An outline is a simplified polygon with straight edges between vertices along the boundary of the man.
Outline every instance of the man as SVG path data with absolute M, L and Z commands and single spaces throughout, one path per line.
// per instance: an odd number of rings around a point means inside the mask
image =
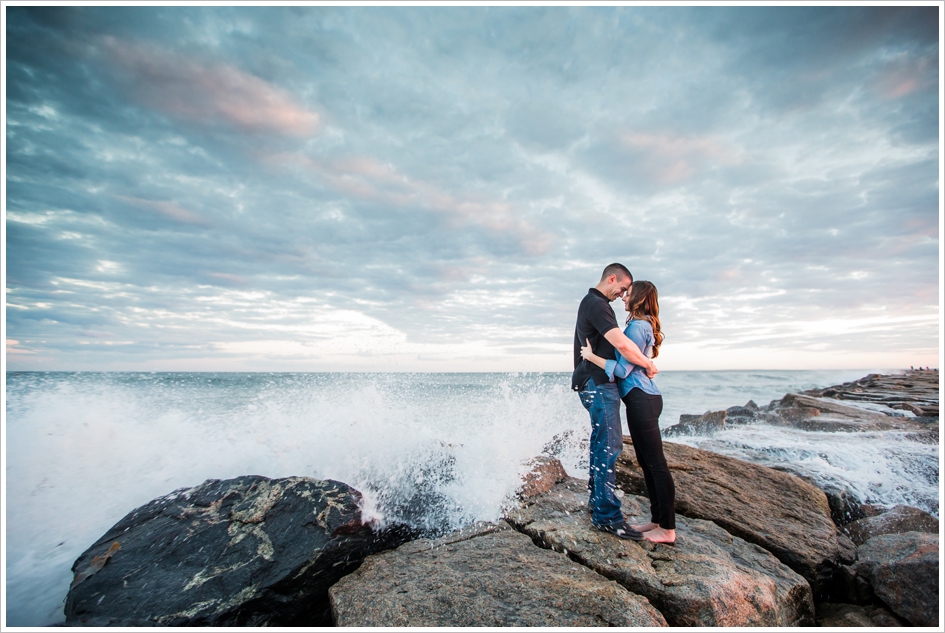
M 589 342 L 594 353 L 606 359 L 616 359 L 615 349 L 631 362 L 646 369 L 651 378 L 657 374 L 656 367 L 620 329 L 610 303 L 630 291 L 634 278 L 623 264 L 615 263 L 606 267 L 597 286 L 589 289 L 578 310 L 574 340 L 574 371 L 572 375 L 572 389 L 578 391 L 583 405 L 589 412 L 592 426 L 590 445 L 590 467 L 589 490 L 593 524 L 599 529 L 625 539 L 642 540 L 644 535 L 629 527 L 621 511 L 621 505 L 615 494 L 615 462 L 622 448 L 622 435 L 619 410 L 620 400 L 618 389 L 604 371 L 592 363 L 582 360 L 580 349 Z

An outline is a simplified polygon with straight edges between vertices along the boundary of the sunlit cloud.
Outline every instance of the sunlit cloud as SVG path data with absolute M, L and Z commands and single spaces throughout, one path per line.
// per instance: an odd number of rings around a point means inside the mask
M 128 42 L 109 35 L 102 39 L 101 46 L 109 61 L 117 71 L 118 78 L 138 103 L 149 108 L 153 108 L 179 119 L 205 124 L 213 124 L 222 120 L 250 132 L 272 132 L 295 136 L 309 136 L 317 130 L 320 120 L 319 114 L 303 107 L 286 91 L 228 64 L 201 64 L 189 56 L 153 46 Z
M 116 195 L 115 198 L 138 208 L 145 209 L 155 212 L 163 216 L 177 221 L 183 223 L 198 226 L 209 226 L 208 222 L 196 214 L 170 201 L 162 200 L 150 200 L 129 196 Z
M 448 226 L 455 229 L 472 226 L 479 226 L 497 235 L 514 237 L 528 255 L 542 255 L 548 253 L 553 243 L 553 234 L 517 217 L 518 212 L 510 203 L 461 197 L 430 183 L 411 178 L 401 173 L 392 165 L 365 156 L 344 158 L 333 160 L 316 160 L 300 154 L 280 154 L 264 157 L 264 161 L 277 166 L 301 166 L 318 176 L 323 183 L 358 200 L 377 202 L 402 208 L 410 208 L 432 212 L 446 220 Z
M 719 138 L 711 136 L 680 136 L 635 132 L 626 132 L 620 138 L 623 146 L 640 155 L 641 167 L 659 183 L 669 185 L 684 182 L 703 170 L 717 163 L 732 164 L 738 161 L 737 151 Z

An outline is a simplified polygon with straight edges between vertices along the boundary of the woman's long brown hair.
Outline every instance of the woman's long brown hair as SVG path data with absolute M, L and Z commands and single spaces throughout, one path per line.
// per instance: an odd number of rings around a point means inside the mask
M 652 358 L 656 358 L 659 352 L 659 348 L 664 338 L 661 328 L 659 314 L 658 293 L 656 287 L 649 281 L 642 280 L 633 282 L 630 293 L 627 324 L 633 319 L 647 320 L 653 328 L 655 342 L 652 352 Z

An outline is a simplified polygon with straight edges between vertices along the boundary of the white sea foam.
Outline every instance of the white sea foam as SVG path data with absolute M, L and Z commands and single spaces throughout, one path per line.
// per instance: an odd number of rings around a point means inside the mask
M 424 528 L 447 529 L 478 520 L 495 520 L 521 480 L 526 460 L 537 455 L 556 437 L 556 453 L 573 476 L 585 476 L 588 460 L 581 443 L 588 435 L 588 418 L 563 374 L 77 374 L 12 373 L 7 375 L 6 477 L 7 513 L 7 623 L 11 626 L 38 626 L 62 620 L 62 602 L 71 580 L 70 564 L 128 511 L 179 488 L 249 474 L 277 477 L 300 475 L 343 481 L 364 492 L 366 516 L 388 522 L 405 521 Z M 754 400 L 762 405 L 789 392 L 860 378 L 865 372 L 665 372 L 657 380 L 666 398 L 662 426 L 674 425 L 680 413 L 700 413 Z M 826 475 L 855 479 L 865 498 L 881 503 L 928 499 L 928 491 L 910 480 L 916 458 L 913 443 L 896 441 L 875 466 L 876 452 L 839 439 L 817 441 L 826 458 L 803 457 Z M 741 438 L 690 438 L 694 442 L 716 442 L 722 453 L 763 449 L 785 451 L 783 460 L 807 455 L 803 437 L 757 429 Z M 883 471 L 881 483 L 870 469 Z

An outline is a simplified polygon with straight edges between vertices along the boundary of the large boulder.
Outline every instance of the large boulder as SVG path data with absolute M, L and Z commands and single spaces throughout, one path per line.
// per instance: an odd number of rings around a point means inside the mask
M 731 535 L 711 522 L 677 517 L 676 546 L 622 540 L 594 528 L 586 511 L 587 494 L 585 482 L 570 478 L 552 488 L 546 495 L 530 500 L 508 512 L 507 519 L 537 543 L 563 553 L 582 565 L 618 582 L 633 593 L 643 595 L 664 615 L 671 626 L 796 626 L 813 625 L 813 602 L 810 587 L 804 579 L 763 549 Z M 649 518 L 649 504 L 645 498 L 624 495 L 623 510 L 644 520 Z
M 502 523 L 479 525 L 435 540 L 419 539 L 394 550 L 370 556 L 358 570 L 342 579 L 329 590 L 336 625 L 362 627 L 531 627 L 577 627 L 600 626 L 643 627 L 666 626 L 664 618 L 647 600 L 558 553 L 536 547 L 529 538 Z
M 884 534 L 892 534 L 903 533 L 912 531 L 939 534 L 939 520 L 932 515 L 920 509 L 903 505 L 897 505 L 882 514 L 857 520 L 842 528 L 856 545 L 862 545 L 872 538 Z
M 859 547 L 855 572 L 869 582 L 876 596 L 881 600 L 896 614 L 916 626 L 938 627 L 939 605 L 939 535 L 920 532 L 908 532 L 901 534 L 885 534 L 874 537 Z
M 331 625 L 327 589 L 359 565 L 365 556 L 388 543 L 361 520 L 361 493 L 343 483 L 299 477 L 274 479 L 258 476 L 245 476 L 229 480 L 209 480 L 195 488 L 179 490 L 128 513 L 73 564 L 75 579 L 66 599 L 65 611 L 67 623 L 95 622 L 103 618 L 118 621 L 148 621 L 169 626 L 200 626 Z
M 830 584 L 839 564 L 853 562 L 851 549 L 841 546 L 826 496 L 822 490 L 790 474 L 740 460 L 680 444 L 663 442 L 664 452 L 675 482 L 676 494 L 676 512 L 685 516 L 712 521 L 730 533 L 767 550 L 807 580 L 817 594 Z M 637 463 L 630 438 L 624 436 L 624 451 L 618 459 L 616 475 L 618 486 L 631 493 L 646 496 L 644 476 Z

